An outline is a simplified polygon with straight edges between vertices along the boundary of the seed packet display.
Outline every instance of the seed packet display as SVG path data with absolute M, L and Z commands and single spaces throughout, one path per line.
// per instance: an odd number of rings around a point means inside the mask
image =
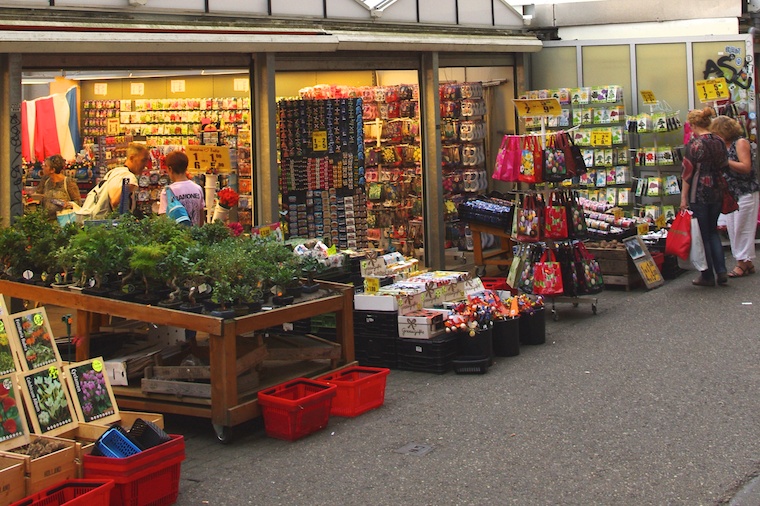
M 62 380 L 60 366 L 52 365 L 33 370 L 25 373 L 19 374 L 21 386 L 30 420 L 35 434 L 54 436 L 73 429 L 77 427 L 78 423 L 75 417 L 69 393 Z
M 16 374 L 9 374 L 11 375 L 0 376 L 0 450 L 10 449 L 19 447 L 29 443 L 29 432 L 20 395 L 16 385 Z
M 67 378 L 71 396 L 79 422 L 97 422 L 106 424 L 119 421 L 120 417 L 115 399 L 108 377 L 104 372 L 104 360 L 101 357 L 69 365 L 63 367 Z
M 7 323 L 7 317 L 0 317 L 0 376 L 14 372 L 20 369 L 18 361 L 18 357 L 14 352 L 14 350 L 11 344 L 11 336 L 9 336 L 9 330 Z
M 61 359 L 50 327 L 45 308 L 42 307 L 22 312 L 13 314 L 8 317 L 11 323 L 8 336 L 13 344 L 21 371 L 27 371 L 51 364 L 60 363 Z

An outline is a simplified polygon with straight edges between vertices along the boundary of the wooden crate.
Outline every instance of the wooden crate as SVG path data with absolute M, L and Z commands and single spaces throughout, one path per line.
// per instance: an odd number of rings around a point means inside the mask
M 25 463 L 23 457 L 19 455 L 12 454 L 10 455 L 0 455 L 0 506 L 5 506 L 26 497 L 25 468 Z
M 75 441 L 62 438 L 36 435 L 31 435 L 30 442 L 38 440 L 52 440 L 63 442 L 66 447 L 52 453 L 35 459 L 30 457 L 11 452 L 0 452 L 0 456 L 15 458 L 21 458 L 24 464 L 24 471 L 26 486 L 25 495 L 30 495 L 63 481 L 77 477 L 78 467 L 76 460 L 76 453 L 77 449 Z
M 610 249 L 587 247 L 587 249 L 596 259 L 602 271 L 605 285 L 623 286 L 628 290 L 643 283 L 640 275 L 628 253 L 625 248 Z

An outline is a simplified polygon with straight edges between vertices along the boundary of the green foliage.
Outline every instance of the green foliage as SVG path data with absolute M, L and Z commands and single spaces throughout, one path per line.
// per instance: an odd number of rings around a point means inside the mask
M 199 227 L 192 227 L 190 230 L 190 234 L 195 241 L 205 246 L 209 246 L 225 240 L 231 238 L 230 230 L 224 222 L 220 220 Z

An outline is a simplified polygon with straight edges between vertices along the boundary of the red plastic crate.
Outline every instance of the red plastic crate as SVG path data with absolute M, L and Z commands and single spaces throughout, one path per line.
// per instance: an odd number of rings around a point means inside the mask
M 496 290 L 507 291 L 513 295 L 517 295 L 517 290 L 513 289 L 507 282 L 506 277 L 479 277 L 485 289 L 492 290 Z
M 52 486 L 14 503 L 10 506 L 109 506 L 111 492 L 114 487 L 114 480 L 99 480 L 69 479 L 59 484 Z
M 390 369 L 361 366 L 351 366 L 341 370 L 318 377 L 316 380 L 337 386 L 336 398 L 332 400 L 331 416 L 354 417 L 383 405 L 385 393 L 386 379 L 390 371 Z
M 660 271 L 661 273 L 662 271 L 665 258 L 665 257 L 664 253 L 660 252 L 651 252 L 651 255 L 654 262 Z
M 83 455 L 83 473 L 85 479 L 111 479 L 115 481 L 115 486 L 110 495 L 110 506 L 161 506 L 174 504 L 178 497 L 181 462 L 185 459 L 185 445 L 183 435 L 170 435 L 170 441 L 125 458 L 115 458 L 87 455 Z
M 337 386 L 323 383 L 305 378 L 297 378 L 292 380 L 258 392 L 258 401 L 262 409 L 266 433 L 271 437 L 293 441 L 323 428 L 328 424 L 330 412 L 331 403 L 337 392 Z

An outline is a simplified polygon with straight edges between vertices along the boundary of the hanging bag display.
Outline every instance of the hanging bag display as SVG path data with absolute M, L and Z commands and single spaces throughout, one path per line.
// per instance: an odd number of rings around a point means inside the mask
M 519 182 L 534 184 L 542 182 L 541 175 L 543 165 L 542 162 L 542 149 L 539 140 L 534 136 L 526 136 L 523 141 L 521 162 L 519 172 Z
M 497 154 L 493 173 L 491 178 L 502 181 L 505 181 L 506 160 L 508 153 L 508 149 L 510 140 L 510 136 L 506 135 L 502 138 L 500 147 Z
M 582 294 L 593 294 L 601 292 L 604 287 L 604 282 L 602 272 L 598 263 L 591 253 L 590 254 L 582 242 L 579 242 L 574 245 L 576 261 L 575 266 L 578 284 L 578 291 Z
M 530 294 L 534 293 L 534 284 L 535 280 L 534 275 L 534 268 L 542 252 L 541 246 L 536 244 L 525 244 L 524 246 L 526 250 L 517 286 L 524 293 Z
M 559 240 L 564 240 L 568 238 L 568 222 L 567 209 L 560 201 L 559 192 L 552 192 L 549 203 L 544 210 L 544 236 L 546 239 Z
M 577 275 L 575 259 L 576 258 L 574 246 L 567 242 L 557 244 L 556 258 L 560 265 L 565 296 L 573 297 L 578 296 L 581 292 Z
M 587 172 L 587 167 L 584 160 L 583 155 L 579 147 L 574 142 L 571 135 L 567 134 L 566 137 L 567 142 L 563 144 L 563 148 L 565 155 L 566 164 L 569 168 L 568 170 L 572 177 L 583 175 Z
M 494 179 L 506 182 L 518 182 L 519 170 L 522 155 L 521 140 L 519 136 L 504 135 L 497 157 L 492 178 Z
M 523 199 L 521 207 L 516 212 L 517 217 L 516 238 L 517 242 L 538 242 L 541 238 L 540 230 L 541 226 L 541 214 L 534 195 L 526 195 Z
M 543 180 L 546 182 L 561 182 L 569 177 L 566 164 L 565 154 L 562 148 L 557 145 L 557 138 L 567 134 L 561 133 L 548 136 L 546 140 L 547 144 L 543 152 Z
M 691 246 L 691 212 L 686 210 L 682 210 L 676 216 L 669 229 L 665 245 L 665 254 L 676 256 L 684 260 L 688 260 Z
M 516 252 L 512 260 L 507 278 L 507 284 L 512 287 L 518 286 L 518 281 L 520 280 L 520 276 L 528 251 L 527 245 L 522 243 L 518 243 Z
M 587 237 L 588 230 L 583 207 L 580 203 L 577 192 L 569 192 L 565 194 L 565 205 L 568 221 L 568 237 L 572 239 L 583 239 Z
M 562 295 L 564 291 L 561 269 L 560 263 L 556 261 L 554 253 L 551 249 L 547 248 L 543 253 L 539 261 L 535 264 L 534 271 L 534 280 L 533 293 L 537 295 L 552 296 Z

